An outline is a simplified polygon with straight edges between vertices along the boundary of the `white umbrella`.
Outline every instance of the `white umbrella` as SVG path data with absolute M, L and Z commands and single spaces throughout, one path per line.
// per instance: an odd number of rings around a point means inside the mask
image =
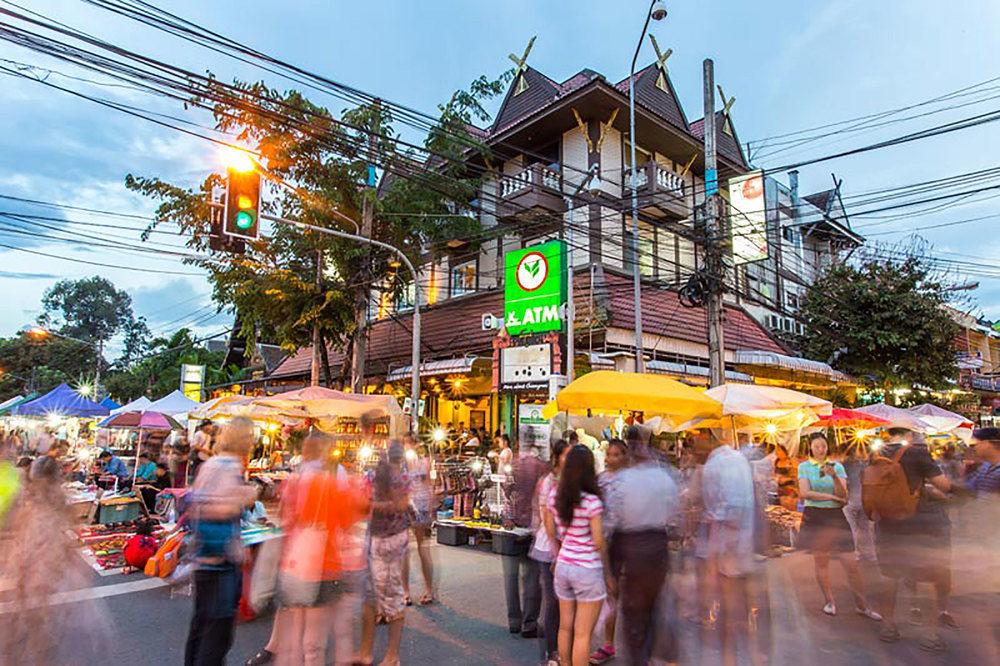
M 173 416 L 180 414 L 186 414 L 197 409 L 201 404 L 189 398 L 179 390 L 176 390 L 171 393 L 153 402 L 146 407 L 147 410 L 154 411 Z
M 147 397 L 142 396 L 116 409 L 110 411 L 111 415 L 128 412 L 143 411 L 147 409 L 152 403 Z
M 857 411 L 869 414 L 873 416 L 881 418 L 889 422 L 889 427 L 900 427 L 922 433 L 926 431 L 929 427 L 926 421 L 920 416 L 908 410 L 881 403 L 877 403 L 863 407 L 857 408 Z

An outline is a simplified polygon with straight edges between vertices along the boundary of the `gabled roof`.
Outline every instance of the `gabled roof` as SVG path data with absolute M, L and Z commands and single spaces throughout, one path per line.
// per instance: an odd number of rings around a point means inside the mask
M 545 106 L 564 94 L 560 85 L 531 67 L 526 67 L 523 72 L 515 76 L 489 133 L 494 134 L 516 123 L 523 118 Z M 516 94 L 521 76 L 527 82 L 527 88 L 520 93 Z
M 831 189 L 805 196 L 804 198 L 819 209 L 825 214 L 829 214 L 831 210 L 836 197 L 836 187 Z
M 659 68 L 653 63 L 637 72 L 633 80 L 636 104 L 660 116 L 676 127 L 683 130 L 688 131 L 688 122 L 678 99 L 670 77 L 665 72 L 664 77 L 668 90 L 664 91 L 656 85 L 660 74 Z M 623 93 L 628 94 L 630 76 L 626 78 L 614 86 Z
M 723 130 L 726 119 L 722 111 L 716 111 L 716 143 L 718 154 L 730 162 L 744 168 L 748 168 L 748 164 L 745 158 L 734 123 L 730 120 L 731 135 Z M 704 117 L 690 123 L 690 133 L 698 139 L 704 139 Z

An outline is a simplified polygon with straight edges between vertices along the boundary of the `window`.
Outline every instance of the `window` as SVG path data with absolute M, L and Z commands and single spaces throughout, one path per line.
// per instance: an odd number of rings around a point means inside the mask
M 397 297 L 395 307 L 396 311 L 411 309 L 413 308 L 415 300 L 415 287 L 412 282 L 408 282 L 401 288 Z
M 638 259 L 640 267 L 640 274 L 645 277 L 651 277 L 654 275 L 655 261 L 655 245 L 656 231 L 654 227 L 647 223 L 640 221 L 639 228 L 638 251 L 639 255 Z
M 789 291 L 786 295 L 786 299 L 787 305 L 791 310 L 797 311 L 800 306 L 800 302 L 799 295 Z
M 636 160 L 640 167 L 648 162 L 652 161 L 653 157 L 651 152 L 645 150 L 638 146 L 636 146 Z M 631 164 L 631 153 L 630 142 L 625 138 L 624 145 L 625 149 L 624 156 L 624 163 L 627 169 Z
M 782 230 L 782 234 L 784 239 L 789 242 L 797 243 L 797 230 L 793 227 L 784 227 Z
M 475 261 L 469 261 L 454 266 L 451 271 L 451 281 L 450 296 L 455 297 L 474 292 L 476 288 L 476 266 Z

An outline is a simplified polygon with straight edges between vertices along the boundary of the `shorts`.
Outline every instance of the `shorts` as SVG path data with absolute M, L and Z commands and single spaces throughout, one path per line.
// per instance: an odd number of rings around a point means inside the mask
M 607 596 L 603 567 L 592 568 L 584 567 L 558 562 L 554 574 L 554 590 L 557 598 L 563 601 L 592 602 L 604 600 Z
M 386 537 L 371 537 L 367 593 L 367 599 L 373 603 L 378 613 L 390 621 L 402 616 L 405 609 L 405 594 L 403 584 L 403 562 L 407 553 L 409 531 L 405 530 L 394 535 Z
M 853 536 L 843 508 L 832 508 L 805 506 L 802 521 L 796 545 L 800 549 L 816 554 L 834 554 L 851 553 L 855 549 Z

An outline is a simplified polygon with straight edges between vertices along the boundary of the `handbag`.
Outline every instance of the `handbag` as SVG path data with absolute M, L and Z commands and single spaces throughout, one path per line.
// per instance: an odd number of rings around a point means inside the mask
M 319 524 L 319 513 L 324 505 L 328 480 L 322 479 L 323 485 L 314 521 L 297 527 L 285 539 L 285 546 L 278 576 L 278 583 L 282 604 L 289 606 L 306 606 L 314 604 L 318 598 L 322 578 L 326 547 L 329 535 L 325 525 Z M 296 499 L 301 514 L 307 493 L 299 491 L 299 495 Z M 305 478 L 300 478 L 299 485 L 304 486 Z
M 278 586 L 279 569 L 282 557 L 283 537 L 277 536 L 263 542 L 257 552 L 249 583 L 249 603 L 254 613 L 260 614 L 269 606 L 273 599 Z

